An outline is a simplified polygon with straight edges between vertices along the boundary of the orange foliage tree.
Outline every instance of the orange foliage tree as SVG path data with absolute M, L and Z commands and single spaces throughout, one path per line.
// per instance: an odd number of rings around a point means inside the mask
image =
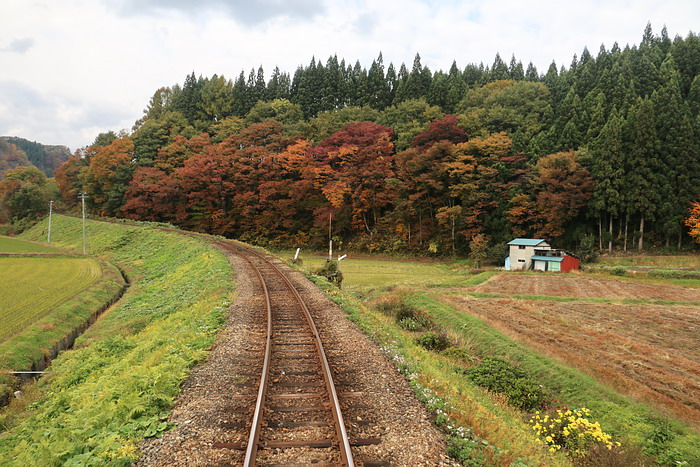
M 686 219 L 685 224 L 690 228 L 689 235 L 693 238 L 695 242 L 700 243 L 700 201 L 695 201 L 691 206 L 689 210 L 690 216 Z

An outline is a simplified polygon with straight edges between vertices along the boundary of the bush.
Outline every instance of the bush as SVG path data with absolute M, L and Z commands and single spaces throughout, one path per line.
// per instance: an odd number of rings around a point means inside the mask
M 479 443 L 470 439 L 466 439 L 456 436 L 450 436 L 448 439 L 448 445 L 447 452 L 449 456 L 461 462 L 463 466 L 475 467 L 487 465 L 487 464 L 479 450 Z
M 423 326 L 415 319 L 410 317 L 406 317 L 399 321 L 399 326 L 406 330 L 414 332 L 422 330 Z
M 643 451 L 646 454 L 655 458 L 657 463 L 662 466 L 684 465 L 683 463 L 682 454 L 675 449 L 669 447 L 668 445 L 677 435 L 666 419 L 654 419 L 652 422 L 653 427 L 650 433 L 647 434 Z
M 322 276 L 327 278 L 330 282 L 336 284 L 340 289 L 342 286 L 343 276 L 340 270 L 338 261 L 329 259 L 325 262 L 324 266 L 315 272 L 316 275 Z
M 395 294 L 383 298 L 374 303 L 374 308 L 382 313 L 395 319 L 398 323 L 407 318 L 414 319 L 418 311 L 416 308 L 406 303 L 405 303 L 403 294 Z
M 621 266 L 617 266 L 610 269 L 610 273 L 611 275 L 620 276 L 625 276 L 627 273 L 627 269 Z
M 441 352 L 441 354 L 448 358 L 456 360 L 462 362 L 471 362 L 475 359 L 464 347 L 458 345 L 454 345 Z
M 530 423 L 537 437 L 548 447 L 550 452 L 562 450 L 571 458 L 583 461 L 598 447 L 611 451 L 616 450 L 621 446 L 619 442 L 614 442 L 611 436 L 603 431 L 599 423 L 590 421 L 590 411 L 585 408 L 565 411 L 559 410 L 551 414 L 543 414 L 543 416 L 538 412 L 530 419 Z M 602 461 L 599 451 L 595 457 Z
M 593 234 L 589 234 L 583 236 L 580 242 L 579 247 L 576 252 L 581 259 L 581 263 L 590 263 L 596 261 L 598 254 L 598 249 L 595 243 L 595 237 Z
M 490 357 L 484 359 L 481 363 L 469 369 L 465 373 L 469 379 L 479 386 L 486 388 L 490 391 L 506 395 L 511 406 L 525 410 L 534 410 L 542 407 L 545 401 L 545 393 L 541 386 L 531 379 L 524 370 L 501 358 Z
M 435 332 L 427 332 L 422 335 L 416 339 L 416 343 L 421 346 L 427 350 L 440 352 L 445 350 L 451 346 L 452 344 L 446 334 L 443 333 L 439 334 Z
M 649 277 L 667 279 L 700 279 L 700 271 L 690 270 L 682 270 L 664 269 L 659 270 L 652 270 L 648 272 Z

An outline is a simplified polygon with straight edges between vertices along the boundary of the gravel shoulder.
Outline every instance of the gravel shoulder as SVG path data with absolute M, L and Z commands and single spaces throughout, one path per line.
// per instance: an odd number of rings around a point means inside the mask
M 397 372 L 380 349 L 334 304 L 313 284 L 278 260 L 278 265 L 286 271 L 305 300 L 315 320 L 325 346 L 351 440 L 357 439 L 380 438 L 380 444 L 353 447 L 356 465 L 412 466 L 460 465 L 447 456 L 443 434 L 432 424 L 428 411 L 415 397 L 404 378 Z M 250 368 L 250 356 L 262 344 L 264 324 L 260 318 L 261 299 L 255 295 L 252 272 L 241 258 L 231 255 L 237 286 L 237 297 L 232 307 L 226 324 L 208 359 L 194 369 L 184 384 L 169 421 L 176 427 L 157 439 L 148 439 L 142 446 L 142 455 L 137 465 L 241 465 L 243 458 L 243 451 L 215 447 L 214 443 L 241 441 L 231 438 L 227 425 L 236 422 L 236 417 L 255 403 L 250 398 L 250 386 L 245 382 L 255 370 Z

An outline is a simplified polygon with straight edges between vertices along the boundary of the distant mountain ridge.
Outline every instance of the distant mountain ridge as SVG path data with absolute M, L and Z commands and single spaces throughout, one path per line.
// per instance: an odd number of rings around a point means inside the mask
M 46 145 L 15 136 L 2 136 L 0 139 L 0 174 L 8 170 L 21 166 L 33 165 L 40 169 L 49 177 L 53 177 L 56 169 L 72 155 L 68 147 L 60 145 Z

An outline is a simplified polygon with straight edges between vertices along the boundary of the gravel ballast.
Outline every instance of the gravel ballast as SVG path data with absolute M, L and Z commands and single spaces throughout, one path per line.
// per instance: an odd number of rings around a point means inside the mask
M 385 355 L 355 324 L 312 283 L 277 259 L 276 264 L 286 272 L 306 302 L 319 330 L 333 374 L 350 440 L 379 439 L 379 444 L 357 446 L 352 449 L 356 465 L 390 465 L 394 466 L 441 465 L 460 465 L 447 456 L 443 434 L 430 422 L 430 414 L 416 398 L 405 380 L 387 359 Z M 142 446 L 142 455 L 137 465 L 241 465 L 245 452 L 235 449 L 217 448 L 214 444 L 244 441 L 232 438 L 231 430 L 226 427 L 245 420 L 247 408 L 254 405 L 255 386 L 251 375 L 258 371 L 257 354 L 262 354 L 265 324 L 261 297 L 257 295 L 256 279 L 251 268 L 237 255 L 231 253 L 230 258 L 235 272 L 237 295 L 224 328 L 207 360 L 195 368 L 185 382 L 170 419 L 177 426 L 160 438 L 146 440 Z M 280 464 L 294 463 L 293 452 L 280 452 Z

